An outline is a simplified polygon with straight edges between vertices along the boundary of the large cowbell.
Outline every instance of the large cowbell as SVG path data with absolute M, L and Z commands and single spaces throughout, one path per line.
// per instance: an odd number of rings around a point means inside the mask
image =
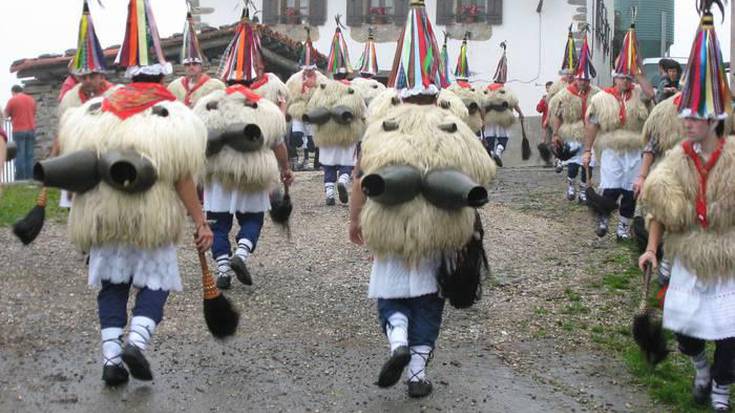
M 93 188 L 103 181 L 117 190 L 129 193 L 138 193 L 146 191 L 154 185 L 157 179 L 157 174 L 152 162 L 133 150 L 119 150 L 110 151 L 100 156 L 93 150 L 80 150 L 58 157 L 38 162 L 34 165 L 33 176 L 45 186 L 63 189 L 77 193 L 83 193 Z
M 454 210 L 466 207 L 481 207 L 489 201 L 487 190 L 466 175 L 456 170 L 444 169 L 430 171 L 422 177 L 418 169 L 408 166 L 389 166 L 362 178 L 361 187 L 364 194 L 374 201 L 389 206 L 397 205 L 409 201 L 421 193 L 427 201 L 439 208 L 447 210 Z
M 255 124 L 249 124 L 240 123 L 229 126 L 225 131 L 209 130 L 208 135 L 206 154 L 208 157 L 219 153 L 226 145 L 237 151 L 242 153 L 253 152 L 259 150 L 264 146 L 264 139 L 260 127 Z

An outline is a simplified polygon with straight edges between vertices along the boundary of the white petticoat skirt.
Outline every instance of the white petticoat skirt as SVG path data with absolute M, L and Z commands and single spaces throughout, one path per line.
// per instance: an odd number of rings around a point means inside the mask
M 607 148 L 602 150 L 600 162 L 600 188 L 605 189 L 615 189 L 620 188 L 629 191 L 633 191 L 633 183 L 640 173 L 642 157 L 642 150 L 635 150 L 622 152 Z
M 410 266 L 405 259 L 395 256 L 374 258 L 370 279 L 368 297 L 373 298 L 381 298 L 385 299 L 417 297 L 438 292 L 437 272 L 441 262 L 439 258 L 425 258 L 418 261 L 414 266 Z
M 675 259 L 672 269 L 670 283 L 666 294 L 664 307 L 663 324 L 665 328 L 688 336 L 705 340 L 719 340 L 735 336 L 735 274 L 730 274 L 720 280 L 702 281 L 681 264 L 680 259 Z
M 172 244 L 167 245 L 153 249 L 146 249 L 127 244 L 107 244 L 92 247 L 89 254 L 89 275 L 88 282 L 90 286 L 101 287 L 101 281 L 109 281 L 116 284 L 132 282 L 134 286 L 139 288 L 146 287 L 152 290 L 179 291 L 183 289 L 178 267 L 176 247 Z
M 319 162 L 324 165 L 333 166 L 354 166 L 356 162 L 356 143 L 347 147 L 339 146 L 323 146 L 319 147 Z
M 205 185 L 204 190 L 204 210 L 210 212 L 227 212 L 234 214 L 238 212 L 243 213 L 249 212 L 254 213 L 265 212 L 270 210 L 270 195 L 268 191 L 252 192 L 245 192 L 225 189 L 218 180 L 214 179 L 210 184 Z

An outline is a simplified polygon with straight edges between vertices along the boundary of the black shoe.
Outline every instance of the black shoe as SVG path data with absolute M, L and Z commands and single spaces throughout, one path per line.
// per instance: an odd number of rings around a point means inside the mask
M 332 197 L 328 198 L 326 198 L 326 205 L 329 206 L 334 206 L 336 203 L 335 199 Z
M 238 280 L 242 283 L 246 285 L 252 285 L 253 283 L 252 278 L 248 269 L 243 259 L 237 255 L 233 255 L 231 259 L 230 264 L 232 269 L 235 273 Z
M 503 167 L 503 164 L 502 160 L 497 154 L 493 153 L 492 156 L 492 158 L 495 162 L 498 167 Z
M 707 386 L 700 387 L 695 384 L 692 389 L 693 398 L 696 404 L 701 405 L 705 405 L 709 401 L 712 388 L 711 381 L 710 381 Z
M 127 371 L 124 366 L 120 365 L 105 365 L 103 368 L 103 372 L 102 379 L 105 383 L 105 385 L 113 387 L 122 384 L 127 383 L 129 379 L 129 375 Z
M 231 285 L 231 277 L 227 275 L 219 275 L 221 276 L 217 276 L 216 283 L 217 288 L 224 290 L 230 289 Z
M 340 182 L 337 184 L 338 196 L 341 203 L 346 204 L 349 202 L 349 197 L 347 187 L 344 183 Z
M 408 393 L 409 397 L 414 398 L 420 398 L 428 396 L 433 391 L 433 386 L 431 382 L 427 380 L 421 380 L 417 381 L 408 381 Z
M 151 372 L 149 363 L 139 348 L 131 344 L 127 344 L 124 348 L 122 354 L 123 361 L 128 368 L 133 378 L 144 381 L 151 381 L 153 377 Z
M 396 384 L 399 380 L 405 368 L 408 364 L 411 358 L 408 346 L 400 346 L 393 351 L 390 358 L 385 363 L 381 369 L 378 380 L 377 385 L 383 388 L 390 387 Z

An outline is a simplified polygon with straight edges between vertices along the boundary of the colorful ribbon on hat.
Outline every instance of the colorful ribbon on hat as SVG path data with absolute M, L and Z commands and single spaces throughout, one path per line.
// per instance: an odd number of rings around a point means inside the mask
M 161 46 L 160 38 L 155 20 L 150 5 L 149 0 L 130 0 L 128 8 L 128 14 L 125 37 L 116 59 L 115 63 L 125 68 L 136 66 L 141 67 L 156 64 L 166 65 L 166 61 Z M 151 56 L 149 48 L 152 45 L 154 55 Z
M 193 20 L 191 13 L 187 13 L 187 17 L 182 36 L 182 48 L 180 57 L 180 61 L 182 64 L 195 63 L 205 63 L 206 58 L 201 49 L 196 33 Z
M 589 80 L 596 77 L 596 70 L 592 62 L 592 58 L 589 46 L 588 41 L 587 35 L 585 34 L 583 43 L 578 63 L 576 70 L 576 77 L 580 79 Z
M 78 37 L 77 50 L 71 65 L 71 72 L 77 75 L 81 75 L 96 72 L 98 73 L 107 71 L 103 50 L 100 45 L 90 13 L 87 1 L 85 0 L 83 6 L 83 12 L 80 20 Z
M 396 53 L 388 85 L 399 90 L 405 89 L 417 93 L 422 93 L 433 84 L 437 89 L 449 86 L 446 74 L 446 65 L 442 63 L 441 57 L 432 26 L 422 2 L 412 2 L 410 11 L 405 25 L 398 41 Z
M 569 27 L 567 41 L 565 47 L 565 51 L 563 61 L 562 60 L 561 72 L 571 74 L 577 68 L 578 64 L 578 59 L 576 51 L 576 46 L 573 35 L 572 30 L 571 24 Z
M 368 40 L 367 41 L 359 62 L 359 72 L 363 74 L 370 75 L 377 75 L 378 71 L 378 66 L 377 57 L 372 28 L 370 28 L 369 31 Z
M 233 38 L 225 50 L 218 72 L 218 76 L 224 81 L 251 81 L 257 78 L 256 65 L 263 65 L 262 60 L 260 38 L 256 30 L 245 15 L 238 24 L 235 30 Z
M 310 34 L 310 30 L 306 27 L 307 36 L 300 53 L 300 57 L 299 62 L 301 68 L 306 68 L 313 69 L 317 67 L 317 54 L 316 50 L 313 45 Z
M 615 75 L 624 76 L 634 77 L 641 72 L 641 65 L 637 37 L 634 25 L 631 25 L 623 40 L 623 44 L 620 52 L 615 64 Z
M 469 68 L 467 48 L 468 48 L 466 37 L 461 46 L 459 54 L 457 63 L 454 74 L 455 78 L 465 80 L 469 78 Z
M 353 70 L 350 63 L 348 49 L 341 29 L 338 25 L 336 29 L 332 40 L 330 52 L 328 58 L 327 72 L 334 74 L 341 73 L 352 73 Z
M 713 15 L 705 14 L 702 19 L 694 40 L 686 70 L 684 87 L 678 107 L 682 116 L 704 119 L 724 119 L 732 112 L 731 101 L 731 93 L 728 83 L 719 42 L 713 24 Z

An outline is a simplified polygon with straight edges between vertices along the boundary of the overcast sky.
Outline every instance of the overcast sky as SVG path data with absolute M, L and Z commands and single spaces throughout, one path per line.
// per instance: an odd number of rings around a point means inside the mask
M 82 0 L 0 0 L 0 15 L 4 18 L 0 28 L 0 102 L 3 106 L 10 95 L 9 90 L 16 81 L 15 76 L 9 73 L 9 68 L 12 62 L 19 59 L 33 57 L 46 53 L 59 53 L 75 47 Z M 124 34 L 127 0 L 103 0 L 104 8 L 100 7 L 95 0 L 90 0 L 93 18 L 101 43 L 103 47 L 121 43 Z M 688 57 L 694 31 L 699 20 L 694 9 L 694 0 L 676 0 L 676 30 L 675 43 L 671 49 L 671 56 Z M 165 37 L 181 31 L 186 13 L 184 0 L 151 0 L 161 35 Z M 728 10 L 725 23 L 721 25 L 717 19 L 717 30 L 723 49 L 725 60 L 729 60 L 729 48 L 730 14 Z M 239 18 L 237 10 L 233 10 L 233 23 Z

